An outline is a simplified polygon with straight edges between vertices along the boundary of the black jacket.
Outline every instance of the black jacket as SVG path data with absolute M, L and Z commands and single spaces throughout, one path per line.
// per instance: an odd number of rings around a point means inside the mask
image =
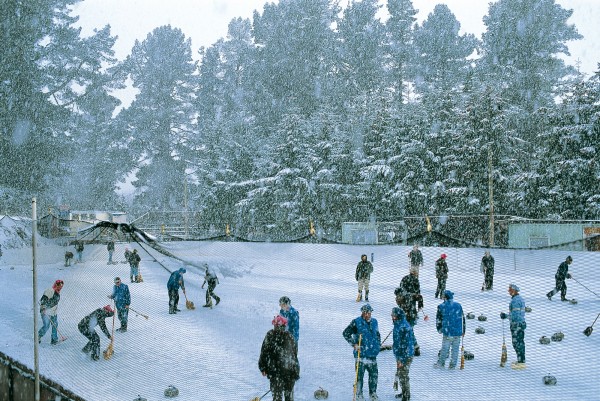
M 265 337 L 261 349 L 258 365 L 260 371 L 265 373 L 269 379 L 275 376 L 288 380 L 295 381 L 299 379 L 300 369 L 296 351 L 295 340 L 291 333 L 281 328 L 270 330 Z
M 110 333 L 107 328 L 105 321 L 106 317 L 112 317 L 114 314 L 114 312 L 107 312 L 104 308 L 99 308 L 94 311 L 82 319 L 79 323 L 79 327 L 89 327 L 90 322 L 94 316 L 96 317 L 97 323 L 100 327 L 103 333 L 110 339 L 111 337 Z M 93 330 L 93 328 L 90 329 Z

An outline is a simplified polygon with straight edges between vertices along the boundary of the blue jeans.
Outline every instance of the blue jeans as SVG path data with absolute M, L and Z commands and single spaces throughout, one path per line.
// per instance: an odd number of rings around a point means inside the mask
M 77 251 L 77 258 L 80 263 L 82 260 L 83 251 Z
M 38 332 L 38 337 L 40 340 L 44 336 L 48 329 L 52 326 L 51 337 L 52 342 L 58 342 L 58 335 L 57 331 L 58 323 L 56 315 L 50 316 L 44 313 L 41 313 L 42 323 L 43 321 L 43 326 Z
M 113 263 L 113 252 L 115 251 L 108 251 L 109 256 L 108 261 L 108 263 Z
M 458 359 L 461 336 L 443 336 L 442 346 L 438 360 L 438 364 L 443 367 L 451 349 L 451 357 L 449 367 L 456 367 Z
M 373 394 L 377 392 L 378 372 L 378 367 L 376 359 L 366 359 L 367 364 L 363 362 L 362 357 L 358 365 L 358 376 L 356 384 L 356 394 L 363 394 L 363 382 L 365 371 L 367 371 L 369 375 L 368 382 L 369 394 Z

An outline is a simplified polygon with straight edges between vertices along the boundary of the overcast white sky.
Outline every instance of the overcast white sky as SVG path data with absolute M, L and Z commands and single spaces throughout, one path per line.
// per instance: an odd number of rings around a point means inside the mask
M 192 39 L 192 49 L 194 56 L 201 46 L 208 47 L 227 34 L 228 23 L 235 17 L 251 18 L 254 10 L 262 12 L 265 0 L 85 0 L 74 7 L 74 14 L 79 15 L 84 35 L 89 34 L 96 28 L 101 28 L 107 24 L 111 25 L 113 35 L 118 35 L 119 39 L 115 47 L 117 58 L 122 59 L 128 55 L 136 39 L 143 41 L 154 28 L 169 24 L 182 30 L 186 36 Z M 574 24 L 585 39 L 569 44 L 572 57 L 567 63 L 574 64 L 576 59 L 581 61 L 581 70 L 589 75 L 596 71 L 600 58 L 600 0 L 554 0 L 563 7 L 575 10 L 570 22 Z M 446 3 L 461 24 L 462 32 L 472 33 L 480 37 L 484 27 L 482 19 L 487 13 L 489 1 L 483 0 L 413 0 L 414 7 L 419 10 L 418 18 L 421 23 L 433 9 L 436 4 Z M 340 4 L 347 4 L 348 0 L 341 0 Z M 381 0 L 384 5 L 386 0 Z

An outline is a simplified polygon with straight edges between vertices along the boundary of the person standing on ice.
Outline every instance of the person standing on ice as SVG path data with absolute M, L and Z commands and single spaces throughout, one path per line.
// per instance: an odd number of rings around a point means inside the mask
M 286 296 L 282 296 L 279 300 L 280 310 L 280 315 L 286 318 L 288 322 L 286 326 L 288 331 L 291 333 L 295 341 L 296 354 L 298 350 L 299 334 L 299 313 L 291 304 L 290 298 Z
M 398 383 L 400 386 L 401 394 L 396 394 L 395 398 L 400 398 L 404 401 L 410 401 L 410 388 L 409 369 L 413 359 L 415 342 L 413 329 L 407 321 L 404 311 L 399 307 L 394 307 L 391 312 L 391 316 L 393 323 L 393 345 L 392 349 L 396 360 L 396 372 L 394 384 L 394 390 L 398 390 Z
M 109 255 L 107 264 L 113 264 L 113 255 L 115 248 L 115 243 L 113 239 L 109 239 L 107 246 L 108 255 Z
M 114 316 L 114 311 L 109 304 L 101 308 L 97 309 L 85 317 L 79 322 L 78 327 L 79 331 L 89 340 L 82 350 L 83 352 L 87 353 L 91 351 L 91 358 L 95 361 L 99 360 L 100 350 L 100 338 L 94 329 L 98 324 L 103 332 L 109 340 L 111 340 L 111 336 L 107 328 L 105 321 L 106 318 Z
M 114 280 L 114 285 L 112 295 L 107 296 L 109 299 L 113 299 L 115 301 L 115 305 L 117 309 L 117 315 L 120 322 L 120 327 L 115 331 L 122 332 L 127 332 L 128 317 L 128 313 L 130 302 L 130 292 L 128 286 L 121 281 L 120 277 L 116 277 Z
M 418 312 L 424 308 L 423 298 L 420 292 L 420 283 L 416 271 L 412 271 L 409 275 L 405 276 L 401 281 L 399 286 L 394 292 L 397 305 L 402 308 L 406 315 L 407 320 L 413 329 L 418 320 Z M 415 356 L 420 356 L 420 348 L 417 340 L 415 336 Z
M 445 290 L 443 294 L 444 302 L 437 307 L 436 322 L 436 328 L 439 334 L 443 334 L 442 347 L 438 357 L 438 361 L 434 365 L 435 368 L 444 368 L 446 359 L 447 359 L 451 350 L 450 362 L 448 368 L 455 369 L 458 359 L 461 338 L 464 337 L 466 324 L 465 318 L 461 304 L 453 300 L 454 293 L 449 290 Z
M 517 356 L 517 361 L 510 364 L 512 369 L 522 369 L 526 368 L 525 347 L 525 341 L 524 343 L 526 325 L 525 316 L 525 303 L 523 299 L 519 294 L 520 288 L 515 284 L 511 283 L 508 288 L 508 292 L 511 296 L 511 301 L 509 305 L 509 314 L 502 312 L 500 314 L 500 318 L 504 320 L 508 317 L 510 322 L 510 328 L 512 340 L 512 344 Z
M 286 331 L 286 326 L 288 321 L 285 317 L 278 315 L 272 320 L 273 328 L 267 332 L 262 344 L 258 365 L 260 372 L 270 380 L 270 388 L 273 397 L 273 401 L 294 401 L 294 388 L 295 382 L 300 378 L 300 370 L 294 338 L 290 332 Z
M 373 271 L 373 267 L 372 263 L 367 260 L 367 256 L 368 255 L 364 254 L 361 256 L 361 260 L 356 267 L 355 278 L 358 283 L 358 294 L 356 302 L 362 301 L 362 292 L 364 287 L 365 293 L 365 301 L 368 302 L 370 275 Z
M 410 261 L 410 272 L 416 272 L 416 277 L 418 277 L 420 268 L 423 264 L 423 257 L 422 253 L 419 249 L 417 244 L 413 244 L 413 249 L 409 252 L 408 257 Z
M 448 275 L 448 267 L 446 262 L 447 254 L 441 254 L 440 258 L 436 261 L 435 268 L 436 275 L 437 281 L 437 286 L 435 296 L 435 298 L 443 298 L 443 293 L 446 288 L 446 283 Z
M 131 283 L 138 282 L 139 282 L 139 264 L 141 260 L 141 258 L 138 253 L 136 248 L 132 252 L 129 257 L 130 269 L 130 275 Z
M 185 286 L 183 276 L 186 272 L 186 268 L 180 268 L 171 274 L 167 283 L 167 286 L 169 298 L 169 314 L 174 314 L 181 311 L 178 307 L 179 297 L 179 293 L 178 293 L 180 286 L 185 294 Z
M 77 262 L 82 262 L 83 253 L 84 249 L 84 245 L 82 240 L 77 240 L 74 245 L 77 255 Z
M 209 284 L 206 293 L 206 303 L 202 306 L 212 308 L 212 301 L 211 297 L 215 299 L 215 306 L 220 303 L 220 298 L 213 292 L 219 282 L 216 274 L 210 269 L 208 265 L 205 265 L 205 279 L 201 287 L 203 289 L 205 284 Z
M 380 351 L 381 338 L 377 320 L 371 317 L 373 309 L 368 303 L 361 307 L 361 316 L 356 318 L 344 329 L 343 334 L 344 339 L 353 347 L 354 355 L 358 365 L 355 394 L 356 392 L 356 401 L 364 401 L 363 390 L 363 383 L 365 371 L 369 373 L 368 386 L 371 401 L 377 401 L 378 370 L 377 357 Z
M 573 261 L 572 256 L 567 256 L 566 260 L 560 264 L 557 271 L 555 275 L 555 288 L 548 293 L 546 295 L 549 300 L 552 300 L 552 296 L 553 296 L 560 291 L 561 295 L 561 301 L 569 301 L 566 297 L 567 290 L 566 279 L 571 279 L 572 275 L 568 272 L 569 266 Z
M 50 327 L 52 325 L 51 338 L 51 344 L 54 345 L 58 343 L 58 328 L 57 309 L 60 298 L 60 292 L 62 289 L 64 284 L 63 280 L 56 280 L 52 286 L 52 287 L 45 290 L 40 300 L 40 312 L 43 325 L 38 332 L 38 342 L 41 342 L 42 338 Z
M 490 251 L 485 251 L 484 255 L 482 258 L 480 268 L 481 271 L 484 275 L 484 283 L 481 291 L 485 290 L 489 291 L 493 290 L 493 285 L 494 271 L 495 259 L 491 256 Z

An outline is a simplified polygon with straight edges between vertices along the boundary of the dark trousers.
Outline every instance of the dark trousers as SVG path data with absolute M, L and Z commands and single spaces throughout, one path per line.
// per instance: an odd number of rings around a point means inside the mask
M 121 325 L 121 328 L 127 329 L 128 315 L 128 309 L 124 307 L 120 308 L 117 308 L 117 315 Z
M 95 330 L 90 330 L 89 326 L 83 324 L 79 324 L 78 327 L 80 333 L 84 335 L 89 341 L 85 346 L 83 350 L 87 352 L 91 351 L 92 358 L 97 359 L 99 358 L 100 350 L 100 339 L 98 335 Z
M 396 376 L 399 382 L 401 388 L 402 396 L 402 401 L 406 401 L 410 400 L 410 384 L 409 373 L 410 365 L 412 361 L 412 358 L 409 358 L 405 364 L 401 368 L 397 368 Z
M 216 283 L 213 283 L 209 282 L 208 285 L 206 293 L 206 303 L 207 305 L 211 304 L 211 297 L 215 299 L 215 301 L 220 302 L 220 298 L 215 294 L 214 295 L 214 290 L 216 287 Z
M 517 355 L 517 362 L 525 363 L 525 344 L 524 340 L 525 336 L 526 322 L 520 322 L 518 323 L 511 323 L 510 326 L 513 347 Z
M 272 397 L 273 401 L 294 401 L 294 390 L 295 380 L 279 376 L 272 376 L 270 379 L 270 388 L 272 393 Z
M 358 375 L 356 385 L 356 394 L 363 394 L 363 383 L 365 371 L 369 374 L 368 382 L 369 394 L 373 394 L 377 392 L 378 374 L 378 367 L 376 359 L 369 359 L 367 364 L 362 362 L 364 361 L 359 361 L 358 368 Z
M 484 281 L 485 289 L 490 290 L 494 289 L 493 288 L 494 269 L 488 268 L 487 268 L 485 272 L 485 276 Z
M 556 280 L 555 288 L 547 294 L 551 297 L 555 295 L 556 293 L 560 292 L 561 294 L 561 300 L 565 300 L 566 298 L 567 288 L 566 281 L 557 279 Z
M 438 282 L 435 295 L 436 299 L 439 296 L 441 298 L 446 288 L 446 284 L 447 278 L 438 278 Z
M 178 289 L 170 289 L 168 290 L 169 298 L 169 313 L 174 313 L 176 310 L 178 305 L 179 299 L 179 294 Z

